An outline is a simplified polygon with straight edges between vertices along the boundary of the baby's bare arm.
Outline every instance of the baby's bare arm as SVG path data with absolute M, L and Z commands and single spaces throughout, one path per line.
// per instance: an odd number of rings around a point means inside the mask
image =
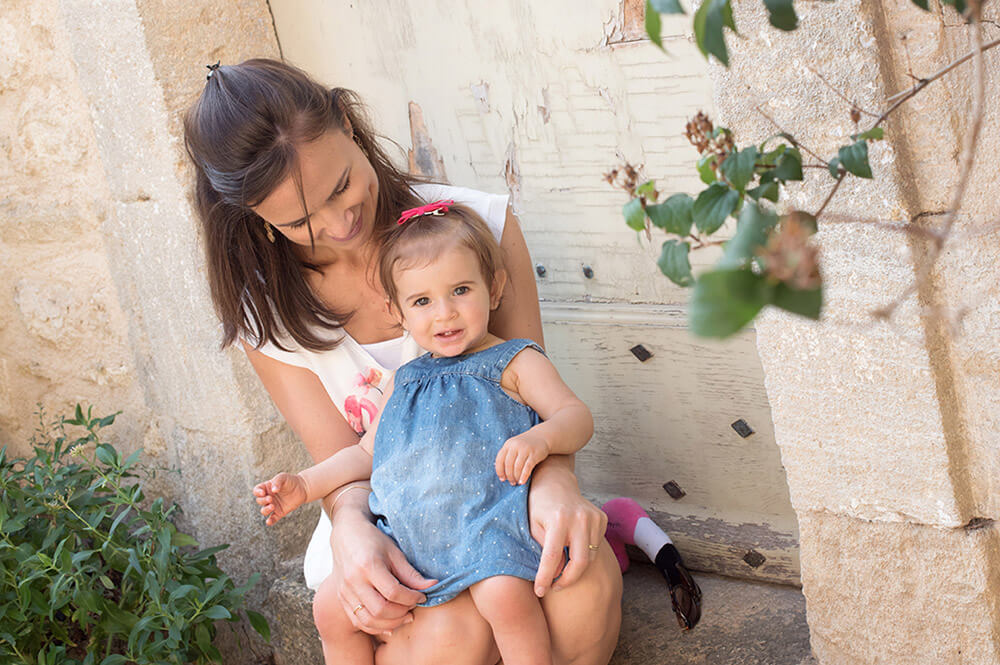
M 543 354 L 529 348 L 516 355 L 503 374 L 500 384 L 539 414 L 543 422 L 522 433 L 507 440 L 497 455 L 495 466 L 499 478 L 512 484 L 526 483 L 536 465 L 553 454 L 573 454 L 585 445 L 593 433 L 593 421 L 589 410 L 564 383 L 553 365 Z
M 559 454 L 572 454 L 580 450 L 589 440 L 593 434 L 593 419 L 589 409 L 562 380 L 553 364 L 542 354 L 529 347 L 517 355 L 509 365 L 505 373 L 510 372 L 514 389 L 523 402 L 535 410 L 543 421 L 528 431 L 542 438 L 547 445 L 548 455 Z

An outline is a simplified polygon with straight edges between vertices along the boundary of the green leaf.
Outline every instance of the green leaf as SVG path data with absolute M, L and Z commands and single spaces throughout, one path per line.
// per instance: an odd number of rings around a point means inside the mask
M 623 212 L 627 225 L 631 228 L 637 231 L 641 231 L 646 228 L 645 221 L 645 212 L 642 206 L 641 200 L 637 197 L 626 203 L 623 208 Z
M 761 210 L 757 204 L 751 203 L 743 208 L 740 214 L 735 235 L 726 243 L 723 256 L 718 265 L 719 268 L 740 268 L 747 265 L 757 249 L 765 245 L 770 231 L 777 223 L 777 215 L 770 211 Z
M 840 170 L 841 166 L 839 157 L 834 157 L 828 164 L 828 170 L 832 177 L 836 178 L 840 177 Z
M 691 286 L 694 282 L 688 255 L 690 248 L 689 243 L 673 239 L 663 242 L 660 259 L 656 262 L 662 273 L 678 286 L 685 287 Z
M 774 289 L 771 300 L 771 304 L 790 312 L 815 320 L 820 318 L 822 303 L 822 287 L 810 290 L 800 290 L 794 289 L 783 283 L 779 283 Z
M 662 43 L 661 31 L 662 25 L 660 14 L 654 9 L 650 0 L 646 0 L 645 17 L 645 30 L 652 43 L 662 50 L 664 50 Z
M 725 220 L 736 208 L 740 201 L 740 194 L 724 183 L 716 182 L 699 194 L 692 207 L 693 222 L 700 232 L 709 235 L 713 233 L 724 224 Z
M 753 178 L 755 165 L 759 155 L 754 145 L 738 152 L 730 153 L 721 165 L 721 171 L 733 188 L 740 192 L 744 191 L 747 185 Z
M 717 180 L 717 176 L 712 166 L 714 155 L 709 154 L 703 156 L 698 160 L 696 168 L 703 183 L 710 185 Z
M 198 588 L 196 586 L 189 584 L 182 584 L 171 591 L 168 597 L 168 605 L 178 599 L 183 598 Z
M 142 452 L 142 449 L 138 449 L 130 454 L 122 463 L 122 468 L 127 469 L 134 465 L 138 460 Z
M 650 0 L 653 9 L 659 13 L 674 14 L 684 14 L 685 12 L 683 8 L 677 0 Z
M 928 0 L 912 0 L 913 3 L 925 11 L 929 11 Z
M 706 57 L 710 54 L 715 56 L 724 66 L 728 67 L 729 63 L 727 47 L 725 42 L 724 27 L 728 27 L 735 32 L 736 28 L 733 20 L 730 0 L 705 0 L 694 15 L 694 28 L 697 46 Z
M 102 443 L 96 447 L 96 456 L 101 462 L 108 466 L 113 467 L 117 466 L 118 460 L 118 456 L 116 451 L 111 445 Z
M 851 135 L 852 140 L 881 140 L 884 136 L 884 129 L 881 127 L 874 127 L 862 133 Z
M 270 642 L 270 630 L 269 625 L 265 617 L 255 611 L 249 610 L 245 611 L 251 625 L 255 631 L 263 637 L 266 642 Z
M 838 156 L 840 162 L 847 171 L 859 177 L 871 179 L 873 177 L 868 158 L 868 147 L 867 142 L 862 139 L 849 146 L 844 146 L 839 149 Z
M 949 5 L 953 6 L 958 13 L 962 14 L 966 11 L 967 7 L 966 0 L 942 0 L 942 5 Z
M 783 182 L 803 180 L 802 161 L 801 153 L 796 148 L 789 148 L 781 155 L 773 172 L 775 178 Z
M 227 609 L 221 605 L 215 605 L 205 610 L 203 614 L 207 617 L 214 620 L 228 619 L 231 618 L 231 614 L 228 609 Z
M 682 237 L 688 235 L 693 224 L 692 213 L 692 208 L 694 201 L 690 196 L 684 193 L 679 193 L 671 196 L 662 203 L 647 206 L 646 213 L 654 225 L 668 233 L 675 234 Z
M 100 575 L 99 580 L 104 587 L 109 590 L 114 590 L 115 586 L 111 579 L 105 575 Z
M 798 25 L 798 18 L 794 10 L 793 4 L 793 0 L 764 0 L 764 3 L 769 13 L 769 19 L 771 24 L 777 28 L 786 31 L 791 31 L 796 29 Z
M 195 629 L 195 634 L 196 642 L 202 651 L 202 652 L 207 654 L 209 649 L 212 647 L 212 640 L 209 626 L 204 623 L 199 623 Z
M 178 531 L 172 532 L 171 541 L 172 546 L 177 547 L 193 546 L 196 547 L 199 545 L 198 541 L 190 535 Z
M 763 277 L 754 274 L 748 270 L 720 270 L 702 274 L 695 285 L 689 307 L 689 322 L 691 330 L 695 335 L 703 337 L 724 338 L 736 333 L 751 321 L 769 300 L 770 290 Z
M 638 196 L 643 196 L 648 200 L 652 200 L 656 191 L 655 186 L 655 182 L 651 180 L 648 180 L 635 189 Z
M 779 190 L 778 183 L 772 180 L 752 189 L 751 189 L 746 192 L 753 200 L 758 201 L 761 199 L 766 199 L 776 203 L 779 197 Z
M 103 428 L 109 426 L 114 423 L 116 416 L 119 414 L 117 413 L 102 417 L 98 422 L 99 427 Z

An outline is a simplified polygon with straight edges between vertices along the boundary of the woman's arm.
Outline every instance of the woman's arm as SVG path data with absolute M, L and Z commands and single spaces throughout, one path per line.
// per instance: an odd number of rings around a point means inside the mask
M 553 455 L 540 463 L 534 472 L 529 497 L 529 513 L 532 535 L 543 547 L 541 564 L 536 576 L 535 591 L 540 597 L 545 594 L 563 566 L 563 547 L 570 547 L 570 561 L 559 578 L 557 588 L 569 586 L 579 579 L 597 552 L 587 546 L 601 543 L 607 523 L 607 515 L 581 496 L 573 468 L 573 455 Z M 532 339 L 544 348 L 540 314 L 533 266 L 517 219 L 509 209 L 500 246 L 504 250 L 508 280 L 500 307 L 491 315 L 490 332 L 503 339 L 524 338 Z
M 538 302 L 538 297 L 533 268 L 526 244 L 517 219 L 508 206 L 501 243 L 508 280 L 503 293 L 499 307 L 491 314 L 489 328 L 490 332 L 502 339 L 526 338 L 534 341 L 544 348 L 544 341 Z
M 267 356 L 244 342 L 244 347 L 252 366 L 281 414 L 304 445 L 315 463 L 321 462 L 340 449 L 357 442 L 360 438 L 337 409 L 317 376 L 306 368 L 296 367 Z

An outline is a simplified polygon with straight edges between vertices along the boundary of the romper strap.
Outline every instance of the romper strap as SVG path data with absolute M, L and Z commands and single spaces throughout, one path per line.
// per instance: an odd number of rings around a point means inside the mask
M 495 351 L 494 356 L 486 369 L 491 379 L 499 383 L 502 375 L 504 371 L 516 355 L 526 348 L 532 348 L 545 355 L 544 350 L 533 341 L 525 338 L 519 338 L 505 342 L 494 347 L 489 351 Z

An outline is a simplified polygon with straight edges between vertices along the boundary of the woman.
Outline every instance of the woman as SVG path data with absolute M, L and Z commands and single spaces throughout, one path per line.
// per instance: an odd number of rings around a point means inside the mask
M 271 60 L 251 60 L 237 66 L 213 67 L 206 88 L 185 119 L 185 142 L 196 171 L 196 203 L 205 233 L 211 291 L 224 331 L 224 346 L 239 340 L 273 401 L 317 462 L 357 440 L 379 408 L 380 387 L 396 367 L 420 353 L 418 348 L 394 323 L 373 270 L 380 241 L 400 212 L 429 200 L 450 198 L 474 208 L 489 222 L 504 251 L 510 280 L 489 329 L 501 338 L 527 337 L 543 343 L 532 265 L 516 220 L 506 207 L 506 199 L 464 189 L 417 183 L 392 165 L 363 117 L 357 98 L 347 90 L 323 88 L 298 69 Z M 321 636 L 328 619 L 324 609 L 341 604 L 359 628 L 379 638 L 376 661 L 387 665 L 441 661 L 435 654 L 451 652 L 459 642 L 468 665 L 491 665 L 499 659 L 487 623 L 477 614 L 467 592 L 441 607 L 413 609 L 428 583 L 372 523 L 364 487 L 349 486 L 330 495 L 306 557 L 306 581 L 314 588 L 329 574 L 337 581 L 314 599 L 314 617 Z M 537 467 L 529 499 L 533 535 L 544 547 L 535 587 L 550 627 L 554 662 L 576 665 L 605 665 L 611 657 L 620 625 L 620 571 L 603 537 L 607 517 L 580 496 L 570 458 L 555 456 Z M 569 547 L 570 559 L 563 570 L 563 550 Z M 588 640 L 570 639 L 569 635 L 590 635 Z

